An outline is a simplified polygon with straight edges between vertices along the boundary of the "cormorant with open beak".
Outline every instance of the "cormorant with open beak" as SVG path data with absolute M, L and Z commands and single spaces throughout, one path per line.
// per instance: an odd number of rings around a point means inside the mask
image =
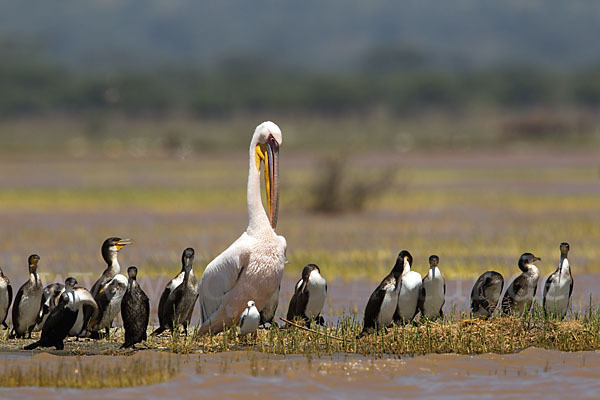
M 105 240 L 101 248 L 101 253 L 103 258 L 107 265 L 107 267 L 103 272 L 99 279 L 95 282 L 90 291 L 93 297 L 97 296 L 98 292 L 112 279 L 117 275 L 121 273 L 121 269 L 118 260 L 118 253 L 123 247 L 132 243 L 131 239 L 123 239 L 116 237 L 111 237 Z

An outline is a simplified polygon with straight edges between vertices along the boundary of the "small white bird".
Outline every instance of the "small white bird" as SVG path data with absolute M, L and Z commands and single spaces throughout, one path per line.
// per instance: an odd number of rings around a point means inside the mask
M 260 320 L 260 314 L 258 310 L 255 305 L 255 301 L 250 301 L 247 303 L 247 307 L 243 312 L 240 317 L 240 321 L 239 325 L 240 329 L 240 334 L 241 336 L 256 332 L 258 328 Z

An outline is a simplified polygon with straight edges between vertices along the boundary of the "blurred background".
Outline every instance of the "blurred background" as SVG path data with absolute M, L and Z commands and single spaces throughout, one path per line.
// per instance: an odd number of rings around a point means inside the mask
M 480 272 L 494 268 L 509 277 L 517 272 L 516 262 L 520 254 L 528 250 L 543 258 L 542 275 L 552 272 L 558 263 L 560 241 L 571 242 L 573 273 L 595 275 L 600 254 L 600 51 L 600 8 L 595 1 L 562 2 L 557 0 L 484 2 L 474 0 L 438 1 L 323 1 L 223 0 L 216 2 L 141 0 L 89 0 L 0 2 L 0 264 L 16 284 L 26 279 L 26 256 L 38 251 L 47 281 L 64 279 L 68 273 L 94 280 L 104 268 L 99 252 L 102 241 L 109 236 L 131 237 L 136 243 L 122 251 L 122 265 L 137 264 L 158 298 L 163 283 L 178 271 L 181 251 L 189 245 L 197 249 L 197 274 L 246 228 L 247 147 L 255 126 L 267 118 L 279 124 L 285 137 L 281 152 L 281 202 L 278 232 L 288 238 L 287 280 L 294 281 L 305 263 L 318 263 L 327 279 L 370 282 L 381 279 L 403 247 L 414 252 L 416 270 L 425 273 L 429 254 L 439 254 L 443 274 L 465 284 L 453 294 L 458 304 Z M 283 299 L 290 295 L 293 283 L 281 288 Z M 580 290 L 581 302 L 588 302 L 590 291 Z M 361 297 L 349 306 L 363 307 Z

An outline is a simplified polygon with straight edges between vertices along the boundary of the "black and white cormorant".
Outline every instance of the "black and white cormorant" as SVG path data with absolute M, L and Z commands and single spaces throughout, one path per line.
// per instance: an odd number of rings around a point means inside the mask
M 159 323 L 160 325 L 151 335 L 158 335 L 168 328 L 172 331 L 177 326 L 182 325 L 187 335 L 187 330 L 199 292 L 199 283 L 193 272 L 194 249 L 190 248 L 186 248 L 182 255 L 182 270 L 177 276 L 168 283 L 160 298 L 158 310 Z
M 42 302 L 38 317 L 36 321 L 36 325 L 34 328 L 34 332 L 42 329 L 45 322 L 50 314 L 57 305 L 61 294 L 65 291 L 65 286 L 61 283 L 51 283 L 44 288 L 42 296 Z
M 134 266 L 130 266 L 127 271 L 129 280 L 126 292 L 121 303 L 121 312 L 125 334 L 125 341 L 121 348 L 126 348 L 133 347 L 138 343 L 147 339 L 147 328 L 149 320 L 150 306 L 148 297 L 137 282 L 137 268 Z
M 107 337 L 109 336 L 112 323 L 121 310 L 121 302 L 128 286 L 128 279 L 121 274 L 117 274 L 107 283 L 100 290 L 94 299 L 98 307 L 98 312 L 95 317 L 91 319 L 89 325 L 90 337 L 95 338 L 100 338 L 100 332 L 103 328 Z
M 16 295 L 12 311 L 12 317 L 13 329 L 10 337 L 24 338 L 27 333 L 29 338 L 34 327 L 41 307 L 41 302 L 43 291 L 43 286 L 40 278 L 37 272 L 38 263 L 40 259 L 39 255 L 34 254 L 28 257 L 29 280 L 21 286 Z
M 570 268 L 569 262 L 567 258 L 570 247 L 568 243 L 564 242 L 560 244 L 560 250 L 561 254 L 559 264 L 557 270 L 548 277 L 545 283 L 543 295 L 543 305 L 546 316 L 552 316 L 564 318 L 568 310 L 573 288 L 573 279 Z
M 8 329 L 8 325 L 6 323 L 6 319 L 8 315 L 8 312 L 12 302 L 13 296 L 12 287 L 8 278 L 4 274 L 2 268 L 0 268 L 0 322 L 5 329 Z
M 399 254 L 392 270 L 381 282 L 371 295 L 365 308 L 363 329 L 361 333 L 361 336 L 386 327 L 392 323 L 397 306 L 402 274 L 405 264 L 409 263 L 412 257 L 408 251 L 402 250 Z
M 303 269 L 301 278 L 297 283 L 295 287 L 295 291 L 290 301 L 287 316 L 288 320 L 293 321 L 297 316 L 304 320 L 308 328 L 310 325 L 310 321 L 314 319 L 319 324 L 324 325 L 323 317 L 320 315 L 325 302 L 327 290 L 327 285 L 325 280 L 320 274 L 320 270 L 318 266 L 314 264 L 308 264 Z
M 506 291 L 502 300 L 502 310 L 504 314 L 512 314 L 521 315 L 530 311 L 537 289 L 537 285 L 539 277 L 539 269 L 532 263 L 542 260 L 530 253 L 524 253 L 518 261 L 518 265 L 522 272 L 510 285 Z
M 243 336 L 252 333 L 256 332 L 260 322 L 260 314 L 258 310 L 255 305 L 255 301 L 249 301 L 246 309 L 242 313 L 240 317 L 239 327 L 240 329 L 240 336 Z
M 401 279 L 401 286 L 398 293 L 397 308 L 394 314 L 394 321 L 405 324 L 411 322 L 418 312 L 418 300 L 421 292 L 422 282 L 422 277 L 417 271 L 411 271 L 411 267 L 413 263 L 412 255 L 406 250 L 406 261 L 403 267 Z
M 86 299 L 90 298 L 92 301 L 79 302 L 77 305 L 78 311 L 76 320 L 69 332 L 69 336 L 82 337 L 90 336 L 87 330 L 87 324 L 90 320 L 85 320 L 86 316 L 94 317 L 94 314 L 98 312 L 98 307 L 92 295 L 86 288 L 80 287 L 75 287 L 74 292 L 77 297 Z
M 473 317 L 479 317 L 488 318 L 493 314 L 497 307 L 504 285 L 504 280 L 501 274 L 495 271 L 487 271 L 480 276 L 476 281 L 472 289 L 471 296 L 471 309 Z
M 97 302 L 99 301 L 98 295 L 101 289 L 109 283 L 116 275 L 120 274 L 121 270 L 118 260 L 118 253 L 123 247 L 132 243 L 131 239 L 123 239 L 116 237 L 108 237 L 103 243 L 101 247 L 101 255 L 107 266 L 100 277 L 92 286 L 90 292 Z M 78 321 L 75 326 L 83 325 L 82 330 L 74 336 L 85 336 L 98 337 L 97 331 L 91 332 L 91 316 L 89 307 L 85 307 L 82 318 L 78 318 Z M 111 320 L 109 327 L 113 324 Z M 121 276 L 127 281 L 127 279 L 122 275 Z M 120 309 L 120 304 L 117 305 Z
M 418 308 L 421 313 L 422 317 L 430 319 L 443 318 L 443 313 L 442 308 L 445 302 L 445 296 L 446 288 L 445 281 L 438 267 L 439 261 L 439 257 L 436 255 L 431 255 L 429 259 L 430 268 L 428 273 L 422 280 L 422 284 L 418 304 Z
M 40 347 L 54 347 L 58 350 L 64 349 L 64 340 L 73 326 L 77 318 L 78 310 L 82 304 L 88 304 L 95 308 L 95 302 L 89 293 L 83 295 L 74 291 L 74 287 L 77 283 L 76 279 L 71 277 L 65 281 L 65 289 L 60 296 L 58 304 L 54 308 L 48 317 L 43 327 L 40 340 L 29 345 L 23 349 L 30 350 Z
M 112 279 L 117 275 L 121 273 L 121 269 L 118 260 L 118 252 L 125 246 L 133 242 L 129 239 L 123 239 L 116 237 L 110 237 L 103 242 L 101 249 L 101 254 L 107 266 L 100 278 L 95 282 L 90 291 L 93 297 L 97 296 L 99 291 Z

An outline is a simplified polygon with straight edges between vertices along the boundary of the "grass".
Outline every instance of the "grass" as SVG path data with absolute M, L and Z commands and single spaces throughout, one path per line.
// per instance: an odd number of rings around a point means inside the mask
M 600 349 L 600 311 L 596 308 L 584 315 L 576 315 L 570 320 L 562 321 L 544 318 L 541 308 L 537 303 L 530 314 L 524 317 L 499 317 L 486 320 L 467 318 L 465 314 L 460 319 L 451 319 L 444 322 L 425 321 L 424 323 L 393 327 L 361 338 L 356 338 L 362 328 L 362 323 L 355 315 L 342 317 L 336 324 L 325 329 L 315 328 L 315 333 L 307 332 L 294 327 L 283 329 L 275 329 L 260 331 L 258 341 L 249 345 L 252 349 L 263 353 L 284 355 L 295 354 L 318 357 L 339 354 L 353 354 L 376 358 L 394 356 L 402 357 L 434 353 L 474 354 L 489 353 L 514 353 L 530 347 L 564 351 L 588 351 Z M 239 342 L 232 329 L 216 336 L 200 338 L 198 342 L 194 343 L 185 351 L 219 352 L 237 350 L 247 345 Z M 342 341 L 333 339 L 338 336 Z
M 203 353 L 218 353 L 244 350 L 276 355 L 303 355 L 309 357 L 319 357 L 335 355 L 359 355 L 373 358 L 410 356 L 434 353 L 476 354 L 489 353 L 514 353 L 530 347 L 564 351 L 587 351 L 600 350 L 600 308 L 594 306 L 585 313 L 574 313 L 566 320 L 546 318 L 539 303 L 534 303 L 531 313 L 521 317 L 499 316 L 486 320 L 469 318 L 465 313 L 446 316 L 445 321 L 424 321 L 403 326 L 395 326 L 361 337 L 362 320 L 357 314 L 347 314 L 339 318 L 335 324 L 328 324 L 324 327 L 316 326 L 309 332 L 293 326 L 258 330 L 257 339 L 251 337 L 239 338 L 236 329 L 228 329 L 216 335 L 195 336 L 195 330 L 191 330 L 189 336 L 185 336 L 180 332 L 166 333 L 158 337 L 151 337 L 137 348 L 182 354 Z M 123 340 L 123 332 L 119 327 L 111 336 L 111 340 L 67 342 L 66 351 L 76 354 L 89 354 L 131 355 L 136 352 L 121 350 L 117 347 Z M 4 342 L 3 348 L 19 346 L 26 341 L 12 341 Z M 169 366 L 166 371 L 175 371 L 176 367 L 167 359 L 160 359 Z M 143 363 L 143 359 L 135 359 L 130 362 Z

